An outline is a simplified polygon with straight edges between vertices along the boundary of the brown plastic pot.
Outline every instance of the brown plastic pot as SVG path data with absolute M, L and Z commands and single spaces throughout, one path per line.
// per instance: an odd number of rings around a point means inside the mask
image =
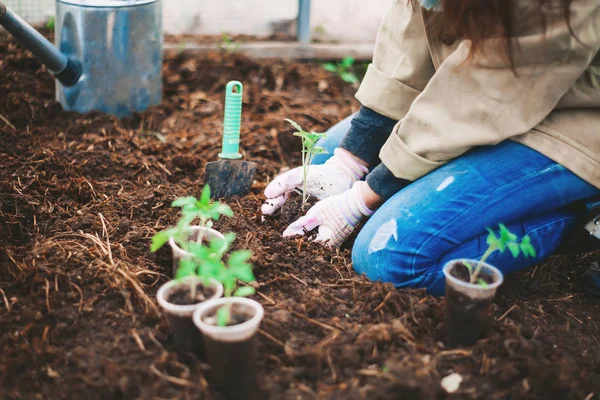
M 213 229 L 197 226 L 190 227 L 190 234 L 188 237 L 189 242 L 196 241 L 201 233 L 203 234 L 202 242 L 209 242 L 212 238 L 224 239 L 223 234 Z M 171 236 L 168 242 L 172 250 L 173 260 L 173 276 L 175 276 L 180 260 L 191 256 L 191 254 L 180 247 Z
M 192 280 L 202 284 L 202 281 L 197 277 L 192 276 L 179 280 L 173 280 L 163 285 L 157 293 L 157 299 L 159 304 L 165 312 L 175 348 L 180 352 L 192 352 L 200 361 L 205 359 L 204 343 L 201 332 L 195 326 L 192 320 L 193 314 L 197 307 L 205 302 L 187 305 L 182 305 L 174 304 L 169 301 L 171 295 L 179 288 L 187 286 L 189 288 Z M 210 298 L 204 302 L 220 298 L 223 294 L 223 285 L 216 281 L 212 281 L 211 286 L 214 292 Z
M 210 367 L 210 380 L 216 389 L 228 399 L 236 399 L 251 398 L 257 389 L 256 365 L 258 352 L 258 329 L 264 314 L 264 308 L 257 302 L 250 299 L 238 297 L 215 299 L 204 303 L 194 312 L 193 319 L 194 323 L 203 334 L 206 351 L 207 361 Z M 243 315 L 248 318 L 244 323 L 223 327 L 216 326 L 215 312 L 228 302 L 232 302 L 232 315 Z
M 503 283 L 503 275 L 500 270 L 484 262 L 479 276 L 486 276 L 490 282 L 487 286 L 483 286 L 466 282 L 453 275 L 454 269 L 462 265 L 463 260 L 474 266 L 478 264 L 478 260 L 465 260 L 460 259 L 450 261 L 444 266 L 443 270 L 446 280 L 444 315 L 444 328 L 447 344 L 453 346 L 464 346 L 473 344 L 488 331 L 490 324 L 490 306 L 495 296 L 497 288 Z

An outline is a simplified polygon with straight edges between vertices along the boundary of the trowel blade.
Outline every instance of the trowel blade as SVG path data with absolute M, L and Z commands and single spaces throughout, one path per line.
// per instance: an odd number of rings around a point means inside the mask
M 206 165 L 205 172 L 205 182 L 210 186 L 212 199 L 227 198 L 234 196 L 243 196 L 249 193 L 251 188 L 254 176 L 256 172 L 256 164 L 252 162 L 237 160 L 219 160 L 221 161 L 211 162 Z

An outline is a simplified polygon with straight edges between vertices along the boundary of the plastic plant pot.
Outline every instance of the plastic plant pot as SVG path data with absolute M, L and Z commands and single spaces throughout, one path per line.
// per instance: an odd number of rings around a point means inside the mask
M 486 263 L 482 266 L 479 276 L 487 282 L 486 286 L 467 282 L 470 276 L 467 267 L 462 263 L 465 261 L 474 267 L 478 264 L 478 260 L 465 260 L 460 259 L 450 261 L 444 266 L 443 270 L 446 280 L 444 315 L 444 328 L 446 336 L 446 343 L 452 346 L 464 346 L 473 344 L 488 331 L 490 324 L 490 317 L 489 310 L 497 289 L 503 282 L 503 275 L 500 270 Z
M 264 314 L 264 310 L 261 304 L 253 300 L 240 297 L 232 297 L 213 300 L 204 303 L 198 307 L 193 316 L 193 322 L 203 334 L 206 351 L 207 361 L 210 367 L 211 384 L 228 399 L 238 399 L 251 398 L 256 390 L 256 367 L 258 348 L 258 329 Z M 240 323 L 223 327 L 216 326 L 216 311 L 229 302 L 233 303 L 231 310 L 232 319 L 246 320 Z
M 193 241 L 197 240 L 201 232 L 203 233 L 203 237 L 202 241 L 207 242 L 214 238 L 224 239 L 223 234 L 213 229 L 206 228 L 198 226 L 190 227 L 191 232 L 188 238 L 189 241 Z M 173 275 L 174 277 L 179 265 L 179 261 L 190 256 L 190 253 L 182 249 L 175 241 L 171 236 L 168 242 L 172 250 L 173 258 Z
M 174 304 L 172 299 L 175 293 L 187 290 L 188 294 L 193 280 L 197 283 L 197 289 L 201 286 L 210 290 L 211 295 L 204 301 L 208 301 L 222 297 L 223 293 L 223 287 L 218 281 L 212 281 L 208 287 L 202 283 L 201 279 L 195 276 L 191 276 L 180 280 L 173 280 L 161 286 L 157 294 L 157 299 L 159 304 L 165 312 L 175 347 L 180 352 L 190 352 L 196 355 L 198 359 L 203 360 L 205 355 L 204 348 L 204 343 L 201 332 L 196 329 L 192 320 L 193 313 L 202 302 L 184 305 Z

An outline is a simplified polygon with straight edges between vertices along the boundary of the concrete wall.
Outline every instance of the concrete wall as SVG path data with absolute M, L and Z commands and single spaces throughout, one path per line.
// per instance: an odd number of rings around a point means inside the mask
M 224 32 L 232 34 L 267 35 L 279 31 L 295 32 L 295 20 L 298 9 L 298 0 L 163 0 L 164 12 L 165 32 L 176 34 L 190 33 L 219 35 Z M 380 22 L 393 0 L 312 0 L 311 19 L 311 28 L 316 38 L 327 40 L 373 42 Z M 7 5 L 27 20 L 34 23 L 45 22 L 53 13 L 55 0 L 3 0 Z

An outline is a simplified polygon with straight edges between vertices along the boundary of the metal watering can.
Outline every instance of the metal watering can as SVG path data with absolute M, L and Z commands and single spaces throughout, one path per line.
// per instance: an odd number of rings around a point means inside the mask
M 56 98 L 66 110 L 84 113 L 95 110 L 123 117 L 160 103 L 162 94 L 162 64 L 163 48 L 161 0 L 57 0 L 55 25 L 56 47 L 0 1 L 0 24 L 10 33 L 42 63 L 47 67 L 57 80 Z

